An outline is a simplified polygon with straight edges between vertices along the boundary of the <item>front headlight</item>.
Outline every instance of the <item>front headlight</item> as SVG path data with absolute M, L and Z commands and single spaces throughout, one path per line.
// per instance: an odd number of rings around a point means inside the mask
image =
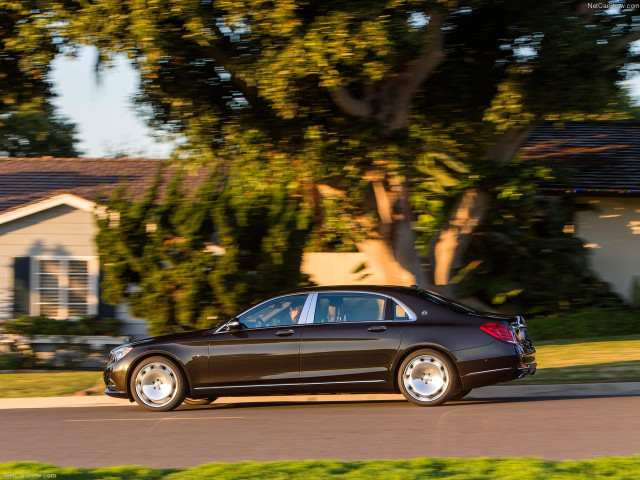
M 113 362 L 116 362 L 120 360 L 125 356 L 132 350 L 132 346 L 121 346 L 112 350 L 110 354 L 113 359 Z

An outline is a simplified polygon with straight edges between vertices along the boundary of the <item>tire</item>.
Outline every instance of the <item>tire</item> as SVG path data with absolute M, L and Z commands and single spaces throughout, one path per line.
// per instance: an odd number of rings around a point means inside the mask
M 196 399 L 186 397 L 183 401 L 184 404 L 191 405 L 207 405 L 211 403 L 216 400 L 217 397 L 204 398 L 200 398 Z
M 418 406 L 435 406 L 440 405 L 451 399 L 454 393 L 458 391 L 459 382 L 457 372 L 452 362 L 445 354 L 429 349 L 421 349 L 410 354 L 402 363 L 398 371 L 398 384 L 401 392 L 408 401 Z
M 148 410 L 161 412 L 173 410 L 183 402 L 186 394 L 186 381 L 181 370 L 175 362 L 165 357 L 159 356 L 155 356 L 144 359 L 136 366 L 131 377 L 130 390 L 135 401 L 142 407 Z
M 460 390 L 456 393 L 451 396 L 449 400 L 451 401 L 455 401 L 460 400 L 467 396 L 471 391 L 471 389 L 467 389 L 465 390 Z

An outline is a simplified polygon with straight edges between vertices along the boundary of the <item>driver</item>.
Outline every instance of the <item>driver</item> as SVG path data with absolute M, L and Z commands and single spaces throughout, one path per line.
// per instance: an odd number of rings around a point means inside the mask
M 289 306 L 289 310 L 290 322 L 291 324 L 295 324 L 299 322 L 302 309 L 302 304 L 293 304 Z

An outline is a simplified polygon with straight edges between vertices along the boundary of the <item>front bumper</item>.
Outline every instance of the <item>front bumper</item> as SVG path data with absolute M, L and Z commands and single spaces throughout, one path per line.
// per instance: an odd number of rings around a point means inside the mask
M 133 359 L 127 356 L 126 357 L 117 362 L 109 363 L 103 373 L 103 378 L 106 388 L 104 392 L 107 395 L 118 398 L 125 398 L 132 400 L 127 388 L 127 371 L 132 360 Z

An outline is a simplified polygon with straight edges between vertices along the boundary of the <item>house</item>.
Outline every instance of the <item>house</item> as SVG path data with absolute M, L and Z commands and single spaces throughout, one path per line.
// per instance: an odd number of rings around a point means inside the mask
M 575 216 L 574 225 L 566 227 L 586 242 L 585 246 L 591 250 L 591 264 L 602 280 L 608 282 L 616 293 L 630 303 L 640 302 L 640 212 L 640 124 L 631 122 L 592 123 L 586 122 L 574 122 L 562 126 L 546 125 L 535 128 L 519 152 L 523 158 L 565 167 L 570 174 L 570 181 L 553 185 L 543 190 L 545 194 L 570 196 L 580 209 Z
M 94 238 L 97 232 L 95 211 L 98 204 L 107 200 L 116 188 L 124 182 L 128 193 L 134 198 L 141 198 L 151 187 L 162 165 L 163 160 L 145 159 L 64 159 L 42 158 L 0 158 L 0 321 L 26 315 L 44 315 L 54 318 L 62 318 L 98 314 L 102 316 L 119 318 L 125 322 L 125 334 L 142 337 L 147 330 L 144 320 L 131 318 L 124 303 L 116 308 L 100 302 L 100 268 Z M 198 180 L 187 178 L 187 184 Z M 171 173 L 165 170 L 164 175 L 168 177 Z

